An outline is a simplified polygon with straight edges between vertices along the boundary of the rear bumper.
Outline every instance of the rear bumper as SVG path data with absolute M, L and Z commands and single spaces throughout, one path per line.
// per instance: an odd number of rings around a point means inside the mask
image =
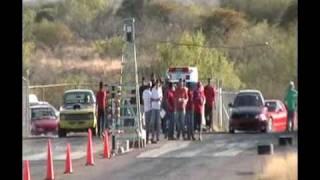
M 48 133 L 56 133 L 58 130 L 58 128 L 54 129 L 44 129 L 39 128 L 31 130 L 31 134 L 35 134 Z

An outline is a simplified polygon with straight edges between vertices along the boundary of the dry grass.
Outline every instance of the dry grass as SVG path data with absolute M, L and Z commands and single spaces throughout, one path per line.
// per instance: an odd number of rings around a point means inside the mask
M 256 179 L 261 180 L 297 180 L 297 153 L 289 153 L 291 154 L 281 155 L 276 155 L 267 161 L 264 165 L 262 174 Z

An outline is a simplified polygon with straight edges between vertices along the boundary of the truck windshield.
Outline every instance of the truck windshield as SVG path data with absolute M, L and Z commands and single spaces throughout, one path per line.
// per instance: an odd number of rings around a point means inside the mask
M 83 104 L 89 104 L 93 103 L 93 100 L 90 93 L 86 92 L 74 92 L 70 93 L 66 93 L 64 96 L 64 104 L 74 104 L 78 103 Z
M 262 100 L 261 99 L 259 95 L 251 94 L 244 94 L 242 95 L 238 95 L 235 100 L 234 105 L 235 107 L 244 106 L 263 106 Z

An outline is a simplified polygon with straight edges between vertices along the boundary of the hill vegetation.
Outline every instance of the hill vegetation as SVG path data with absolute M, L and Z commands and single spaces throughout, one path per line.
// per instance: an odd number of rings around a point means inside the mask
M 42 4 L 23 8 L 23 70 L 24 76 L 28 77 L 31 84 L 41 84 L 58 83 L 68 81 L 91 81 L 95 82 L 101 79 L 111 82 L 117 80 L 115 76 L 117 69 L 112 67 L 102 68 L 94 65 L 94 62 L 106 66 L 110 66 L 121 58 L 121 50 L 124 43 L 122 37 L 122 19 L 128 17 L 136 17 L 136 32 L 137 54 L 140 75 L 149 77 L 152 71 L 161 76 L 169 65 L 195 65 L 200 69 L 200 78 L 205 79 L 209 76 L 222 81 L 225 89 L 235 90 L 241 88 L 251 88 L 260 89 L 267 97 L 278 98 L 282 99 L 285 88 L 290 80 L 297 81 L 297 0 L 262 0 L 258 1 L 250 0 L 243 1 L 235 0 L 224 0 L 217 5 L 207 5 L 199 3 L 184 4 L 180 1 L 162 0 L 125 0 L 121 1 L 109 0 L 68 0 L 52 4 Z M 90 62 L 93 66 L 88 69 Z M 59 63 L 65 65 L 59 67 Z

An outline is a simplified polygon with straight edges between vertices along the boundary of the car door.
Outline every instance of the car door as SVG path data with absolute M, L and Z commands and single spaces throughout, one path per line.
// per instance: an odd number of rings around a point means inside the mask
M 278 103 L 277 103 L 279 108 L 278 111 L 278 130 L 280 131 L 284 131 L 286 130 L 287 120 L 287 113 L 286 108 L 282 102 L 278 101 Z

